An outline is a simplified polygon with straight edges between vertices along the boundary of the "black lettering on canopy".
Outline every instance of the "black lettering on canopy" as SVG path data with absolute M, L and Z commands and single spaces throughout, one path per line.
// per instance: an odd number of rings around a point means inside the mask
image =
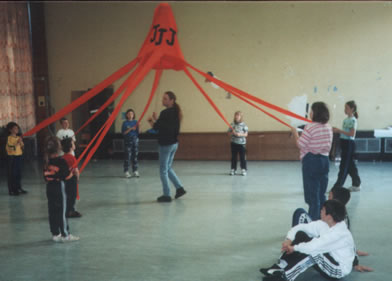
M 150 40 L 151 43 L 155 42 L 155 45 L 159 45 L 162 44 L 164 33 L 168 31 L 166 28 L 159 28 L 160 26 L 160 24 L 156 24 L 158 25 L 154 25 L 153 28 L 154 32 L 152 37 Z M 169 28 L 170 32 L 171 32 L 171 36 L 170 40 L 165 40 L 166 42 L 169 46 L 173 46 L 175 42 L 176 32 L 177 31 L 172 28 Z M 159 32 L 159 36 L 158 34 Z
M 150 42 L 154 42 L 155 41 L 158 28 L 160 25 L 158 24 L 154 26 L 153 27 L 154 31 L 153 38 L 150 39 Z
M 160 32 L 159 37 L 159 38 L 158 42 L 155 42 L 155 45 L 160 45 L 162 43 L 163 35 L 163 34 L 168 30 L 164 28 L 160 28 L 158 31 Z
M 174 45 L 176 32 L 174 29 L 170 28 L 170 30 L 172 34 L 170 42 L 169 40 L 166 40 L 167 44 L 171 46 Z

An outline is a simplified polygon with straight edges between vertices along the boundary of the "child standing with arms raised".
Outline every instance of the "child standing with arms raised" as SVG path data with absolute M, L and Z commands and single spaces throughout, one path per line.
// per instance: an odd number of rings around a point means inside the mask
M 69 233 L 69 228 L 66 216 L 66 201 L 65 180 L 72 178 L 72 173 L 70 172 L 66 162 L 63 158 L 59 156 L 61 149 L 60 141 L 57 137 L 51 136 L 45 141 L 44 170 L 44 178 L 47 184 L 46 193 L 47 192 L 49 220 L 50 230 L 53 236 L 53 241 L 58 242 L 70 242 L 79 240 L 79 237 L 74 236 Z
M 122 125 L 122 133 L 124 137 L 124 146 L 125 152 L 124 169 L 125 177 L 129 178 L 131 175 L 128 171 L 132 161 L 133 176 L 139 177 L 138 168 L 138 153 L 139 137 L 138 139 L 139 132 L 139 128 L 137 124 L 135 113 L 131 108 L 126 111 L 126 119 Z
M 8 187 L 10 196 L 14 196 L 27 193 L 21 186 L 21 182 L 23 161 L 23 152 L 24 144 L 22 138 L 19 134 L 19 127 L 17 123 L 13 122 L 9 122 L 7 125 L 7 129 L 9 133 L 7 140 L 6 148 L 7 156 L 7 165 Z
M 346 102 L 344 111 L 347 117 L 343 122 L 343 129 L 333 128 L 334 133 L 340 133 L 341 159 L 339 170 L 338 178 L 334 186 L 343 186 L 345 182 L 347 175 L 350 175 L 352 179 L 352 186 L 348 189 L 351 191 L 360 191 L 361 180 L 360 179 L 357 168 L 354 161 L 355 145 L 355 136 L 357 128 L 357 122 L 358 116 L 356 104 L 354 100 Z
M 231 137 L 231 152 L 232 154 L 230 175 L 235 175 L 237 167 L 237 156 L 239 153 L 240 159 L 241 174 L 244 176 L 247 174 L 246 151 L 246 138 L 248 135 L 248 128 L 243 121 L 243 115 L 241 111 L 236 111 L 234 115 L 234 119 L 230 126 L 233 128 L 229 128 L 228 132 Z

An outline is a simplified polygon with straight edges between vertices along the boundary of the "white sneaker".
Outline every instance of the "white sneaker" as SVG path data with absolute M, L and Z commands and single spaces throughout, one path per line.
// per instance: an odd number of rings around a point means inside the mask
M 134 177 L 139 177 L 140 176 L 138 171 L 135 171 L 133 174 Z
M 235 170 L 233 169 L 231 169 L 230 173 L 228 174 L 232 176 L 235 175 Z
M 125 171 L 125 176 L 126 178 L 130 178 L 131 176 L 131 174 L 127 171 L 126 173 Z
M 357 192 L 361 190 L 361 187 L 359 186 L 352 186 L 348 189 L 352 192 Z
M 247 174 L 247 171 L 244 169 L 242 169 L 241 175 L 244 176 L 248 175 Z
M 57 235 L 54 235 L 52 239 L 54 242 L 59 242 L 63 239 L 62 238 L 61 234 Z
M 62 242 L 69 242 L 78 241 L 80 238 L 76 236 L 74 236 L 71 234 L 70 234 L 66 237 L 62 237 Z

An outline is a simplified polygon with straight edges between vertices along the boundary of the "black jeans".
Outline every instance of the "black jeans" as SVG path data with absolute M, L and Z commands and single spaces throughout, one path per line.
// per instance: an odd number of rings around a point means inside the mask
M 237 144 L 232 142 L 231 145 L 232 158 L 231 159 L 231 169 L 237 170 L 237 156 L 239 153 L 240 159 L 240 163 L 241 169 L 243 169 L 247 170 L 246 155 L 246 151 L 245 144 Z
M 357 168 L 354 161 L 355 145 L 355 141 L 353 140 L 340 139 L 341 153 L 341 160 L 339 169 L 338 178 L 333 187 L 343 187 L 348 174 L 352 179 L 352 186 L 360 186 L 361 182 L 358 172 Z
M 18 192 L 21 188 L 22 167 L 23 163 L 23 157 L 22 155 L 18 156 L 9 155 L 7 158 L 7 167 L 8 187 L 9 193 L 18 193 Z
M 66 212 L 66 200 L 65 183 L 62 181 L 58 181 L 52 182 L 47 183 L 46 194 L 47 194 L 48 204 L 49 224 L 52 235 L 56 235 L 60 234 L 64 237 L 68 236 L 69 232 L 69 228 L 68 223 L 65 212 Z
M 67 200 L 66 201 L 66 214 L 68 214 L 71 212 L 75 211 L 75 205 L 77 194 L 77 184 L 78 184 L 76 175 L 74 176 L 68 180 L 65 181 L 65 188 Z

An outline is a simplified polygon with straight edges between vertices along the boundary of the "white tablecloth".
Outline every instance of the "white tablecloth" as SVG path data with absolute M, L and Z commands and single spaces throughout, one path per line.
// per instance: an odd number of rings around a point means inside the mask
M 375 129 L 374 132 L 374 137 L 379 138 L 386 138 L 391 137 L 392 139 L 392 129 Z

